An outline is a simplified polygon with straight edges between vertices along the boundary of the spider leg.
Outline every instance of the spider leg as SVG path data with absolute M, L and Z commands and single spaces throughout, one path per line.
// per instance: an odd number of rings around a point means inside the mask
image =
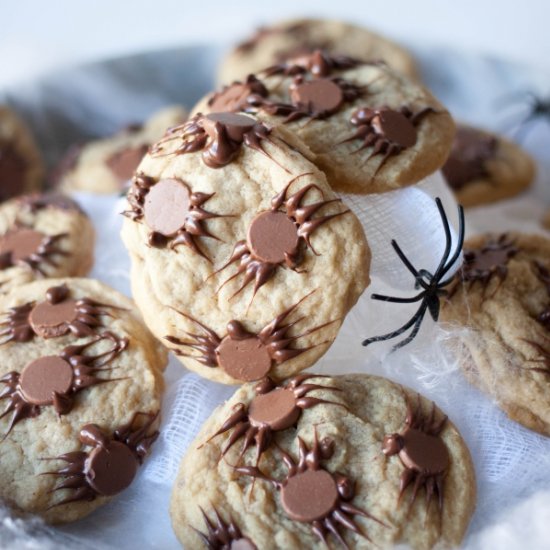
M 392 352 L 403 347 L 411 342 L 415 338 L 419 331 L 426 312 L 427 306 L 424 302 L 411 320 L 415 321 L 410 325 L 414 325 L 413 329 L 407 338 L 392 347 Z
M 401 297 L 394 297 L 383 295 L 375 294 L 377 293 L 371 295 L 371 299 L 395 303 L 412 303 L 416 302 L 421 299 L 425 296 L 425 290 L 415 296 L 409 298 Z
M 435 200 L 439 213 L 442 223 L 445 235 L 445 248 L 443 253 L 439 264 L 434 274 L 434 278 L 438 279 L 442 271 L 449 256 L 451 248 L 452 240 L 451 241 L 450 225 L 445 211 L 443 207 L 441 199 L 438 196 Z
M 419 328 L 415 326 L 420 324 L 425 313 L 427 307 L 423 302 L 417 311 L 410 320 L 398 329 L 385 335 L 369 338 L 362 342 L 363 347 L 375 342 L 388 340 L 400 335 L 414 325 L 415 325 L 413 339 Z M 408 337 L 404 342 L 394 347 L 391 351 L 394 351 L 400 347 L 409 343 L 412 338 Z
M 395 240 L 391 240 L 391 244 L 400 259 L 411 273 L 418 282 L 418 284 L 427 290 L 427 287 L 425 283 L 419 273 L 406 256 Z
M 445 266 L 439 274 L 439 279 L 442 279 L 454 264 L 462 251 L 464 242 L 465 232 L 465 227 L 464 208 L 460 205 L 458 206 L 459 224 L 459 232 L 457 245 L 454 253 L 451 258 L 448 259 Z M 447 284 L 451 282 L 452 278 L 451 278 L 440 284 L 441 286 L 445 286 Z

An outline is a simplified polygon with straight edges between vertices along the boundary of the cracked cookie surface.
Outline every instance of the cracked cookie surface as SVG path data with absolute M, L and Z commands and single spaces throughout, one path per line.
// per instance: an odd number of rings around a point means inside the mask
M 173 489 L 171 505 L 172 524 L 181 543 L 186 547 L 199 547 L 200 533 L 209 533 L 202 511 L 215 523 L 216 512 L 225 523 L 233 522 L 239 528 L 239 536 L 254 545 L 244 548 L 326 548 L 323 538 L 331 549 L 339 546 L 339 536 L 351 548 L 389 548 L 403 542 L 414 548 L 453 547 L 461 543 L 475 505 L 475 477 L 469 451 L 457 430 L 439 409 L 410 390 L 383 378 L 361 374 L 321 377 L 312 377 L 297 384 L 296 388 L 313 384 L 324 388 L 307 391 L 308 398 L 325 400 L 330 403 L 311 403 L 294 418 L 286 417 L 286 427 L 274 424 L 269 444 L 257 463 L 257 447 L 253 444 L 241 455 L 243 443 L 247 437 L 242 430 L 227 452 L 222 456 L 241 424 L 222 433 L 228 419 L 240 404 L 247 409 L 248 426 L 263 419 L 264 425 L 279 415 L 286 406 L 261 403 L 257 399 L 273 394 L 251 384 L 242 386 L 230 400 L 216 409 L 199 433 L 183 460 Z M 425 458 L 434 459 L 435 448 L 442 449 L 447 461 L 431 460 L 431 469 L 438 462 L 444 466 L 441 516 L 434 496 L 427 511 L 425 488 L 420 482 L 417 497 L 408 509 L 412 494 L 412 484 L 406 488 L 399 505 L 400 481 L 406 469 L 401 457 L 412 459 L 413 453 L 408 438 L 423 437 L 406 428 L 406 417 L 412 408 L 416 417 L 430 418 L 431 413 L 443 427 L 437 436 L 424 439 Z M 399 456 L 391 454 L 386 447 L 403 433 L 404 446 Z M 327 520 L 338 509 L 342 510 L 341 522 L 334 522 L 334 531 L 329 532 Z M 337 483 L 339 496 L 327 503 L 332 477 Z M 314 502 L 307 481 L 319 477 Z M 298 500 L 293 489 L 299 486 L 302 492 Z M 356 525 L 360 533 L 354 533 L 349 521 Z M 288 465 L 293 464 L 296 470 L 289 472 Z M 306 459 L 298 465 L 299 456 Z
M 2 333 L 0 348 L 0 412 L 5 413 L 0 420 L 0 497 L 16 511 L 40 514 L 47 522 L 60 523 L 78 520 L 106 502 L 134 478 L 132 470 L 143 458 L 138 451 L 134 457 L 124 446 L 128 433 L 135 433 L 134 441 L 144 441 L 153 434 L 154 425 L 143 434 L 135 432 L 146 418 L 152 419 L 158 413 L 163 386 L 162 371 L 166 363 L 166 353 L 145 328 L 132 302 L 100 282 L 88 279 L 67 278 L 31 282 L 0 298 Z M 110 450 L 114 466 L 118 455 L 126 466 L 113 484 L 100 449 L 101 445 Z M 109 444 L 107 438 L 119 429 L 119 442 Z M 78 462 L 86 456 L 92 457 L 86 465 Z M 93 441 L 99 445 L 90 453 Z M 65 482 L 65 489 L 53 490 Z
M 280 380 L 312 365 L 332 343 L 344 318 L 369 282 L 370 254 L 360 221 L 333 194 L 323 174 L 301 154 L 302 144 L 283 128 L 271 128 L 246 115 L 221 114 L 209 119 L 198 116 L 167 134 L 143 160 L 128 196 L 129 202 L 122 237 L 132 259 L 131 281 L 134 297 L 152 333 L 176 351 L 184 365 L 205 377 L 227 384 L 263 377 L 263 371 Z M 242 360 L 231 360 L 242 352 L 250 357 L 253 374 L 232 368 Z M 287 326 L 285 339 L 275 327 Z

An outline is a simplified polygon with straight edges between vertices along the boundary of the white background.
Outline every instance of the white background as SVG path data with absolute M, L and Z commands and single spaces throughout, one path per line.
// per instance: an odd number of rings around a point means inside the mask
M 189 0 L 0 0 L 0 87 L 31 78 L 55 68 L 128 53 L 201 42 L 228 43 L 246 35 L 253 26 L 283 17 L 308 14 L 339 18 L 366 24 L 400 41 L 450 46 L 466 51 L 494 54 L 540 67 L 550 73 L 550 2 L 543 0 L 370 0 L 355 1 L 335 0 L 330 2 L 286 0 L 259 0 L 253 1 Z

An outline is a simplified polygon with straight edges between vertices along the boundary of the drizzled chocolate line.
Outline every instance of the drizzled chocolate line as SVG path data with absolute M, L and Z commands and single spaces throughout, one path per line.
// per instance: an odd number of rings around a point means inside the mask
M 248 227 L 246 240 L 238 241 L 228 261 L 210 276 L 218 274 L 234 263 L 238 263 L 236 272 L 223 282 L 218 291 L 231 281 L 244 273 L 242 284 L 232 295 L 230 299 L 238 294 L 254 281 L 251 302 L 258 290 L 272 278 L 279 267 L 286 267 L 296 271 L 303 260 L 304 247 L 318 255 L 310 241 L 311 234 L 319 227 L 330 220 L 348 213 L 347 209 L 341 212 L 312 218 L 315 213 L 323 207 L 332 203 L 341 202 L 341 199 L 324 200 L 324 194 L 316 184 L 308 184 L 287 197 L 290 186 L 299 178 L 313 175 L 309 173 L 304 173 L 292 179 L 271 201 L 271 209 L 257 214 Z M 303 204 L 308 194 L 315 190 L 320 193 L 322 200 L 308 204 Z
M 414 114 L 407 106 L 402 106 L 398 111 L 385 106 L 377 108 L 363 107 L 354 112 L 350 120 L 351 124 L 357 127 L 355 133 L 340 143 L 345 143 L 356 140 L 362 140 L 362 145 L 353 152 L 357 153 L 372 146 L 372 150 L 365 162 L 367 162 L 374 156 L 382 155 L 382 159 L 375 171 L 375 176 L 390 157 L 398 155 L 404 150 L 415 145 L 417 140 L 417 127 L 426 115 L 437 112 L 429 106 Z
M 48 265 L 55 267 L 59 265 L 57 261 L 52 258 L 52 256 L 66 256 L 69 254 L 58 247 L 58 242 L 62 239 L 69 236 L 66 232 L 50 236 L 23 225 L 18 223 L 0 238 L 0 271 L 15 266 L 27 266 L 36 276 L 46 276 L 42 263 Z
M 285 323 L 287 319 L 311 293 L 310 293 L 276 317 L 256 334 L 247 331 L 241 322 L 233 320 L 228 323 L 226 336 L 221 337 L 211 329 L 189 315 L 179 311 L 174 310 L 200 328 L 200 333 L 186 332 L 187 340 L 172 335 L 164 336 L 167 341 L 179 347 L 171 350 L 178 355 L 191 358 L 208 367 L 221 368 L 233 378 L 244 381 L 256 381 L 268 375 L 272 367 L 294 358 L 311 349 L 329 343 L 326 341 L 304 348 L 291 347 L 297 340 L 314 333 L 337 321 L 333 320 L 294 336 L 288 334 L 289 330 L 305 318 L 301 317 L 294 321 Z
M 432 500 L 437 497 L 441 520 L 443 509 L 443 496 L 444 478 L 449 466 L 449 452 L 440 435 L 447 422 L 447 415 L 436 419 L 436 408 L 433 402 L 429 416 L 425 416 L 423 412 L 419 394 L 417 394 L 417 403 L 414 409 L 405 393 L 405 398 L 407 405 L 407 412 L 405 420 L 405 427 L 402 432 L 384 436 L 382 451 L 388 457 L 398 455 L 405 469 L 400 477 L 400 491 L 398 499 L 399 504 L 408 486 L 414 483 L 408 509 L 409 513 L 416 499 L 418 491 L 423 487 L 426 493 L 426 516 Z
M 71 490 L 69 496 L 51 505 L 50 508 L 78 501 L 92 501 L 101 496 L 114 496 L 128 487 L 133 480 L 140 465 L 160 433 L 150 429 L 157 420 L 159 413 L 136 412 L 128 423 L 116 429 L 112 434 L 108 434 L 94 423 L 81 427 L 79 439 L 84 446 L 92 447 L 90 451 L 77 451 L 67 453 L 55 458 L 47 459 L 63 461 L 66 465 L 58 470 L 45 472 L 40 475 L 52 475 L 63 479 L 52 491 L 56 492 L 62 490 Z M 140 417 L 146 419 L 141 422 Z
M 164 137 L 150 148 L 151 157 L 186 154 L 202 151 L 202 161 L 211 168 L 220 168 L 232 162 L 239 154 L 243 145 L 263 154 L 272 160 L 274 159 L 263 148 L 263 140 L 275 144 L 270 135 L 272 130 L 264 124 L 244 115 L 228 113 L 212 113 L 205 115 L 198 113 L 185 123 L 168 130 Z M 166 152 L 165 146 L 174 141 L 181 141 L 181 145 L 171 152 Z
M 12 341 L 23 343 L 30 341 L 36 336 L 48 339 L 63 336 L 70 332 L 78 338 L 95 335 L 100 327 L 104 326 L 101 317 L 113 315 L 107 311 L 111 309 L 121 309 L 115 306 L 97 302 L 89 298 L 83 298 L 76 300 L 71 298 L 69 288 L 64 285 L 49 288 L 46 293 L 46 300 L 37 304 L 33 302 L 10 308 L 7 312 L 3 314 L 4 318 L 0 323 L 0 337 L 4 337 L 0 342 L 0 346 Z
M 329 460 L 334 454 L 334 441 L 328 437 L 319 442 L 315 429 L 313 445 L 310 450 L 304 441 L 298 436 L 299 458 L 297 464 L 290 454 L 279 447 L 282 459 L 288 470 L 285 480 L 279 481 L 262 472 L 257 466 L 238 466 L 234 468 L 238 473 L 270 482 L 279 493 L 281 505 L 286 515 L 292 520 L 310 524 L 314 533 L 324 544 L 328 545 L 327 538 L 331 533 L 343 547 L 348 548 L 341 532 L 341 527 L 348 529 L 372 542 L 368 535 L 361 531 L 353 517 L 359 516 L 373 520 L 386 527 L 384 523 L 369 513 L 355 506 L 351 502 L 355 495 L 355 481 L 341 473 L 331 473 L 320 464 L 321 460 Z
M 183 180 L 176 178 L 169 178 L 158 180 L 140 173 L 134 177 L 127 199 L 131 208 L 122 214 L 134 221 L 144 221 L 151 230 L 148 237 L 149 245 L 158 248 L 163 248 L 167 247 L 172 250 L 181 245 L 188 247 L 195 253 L 210 261 L 210 259 L 198 245 L 197 241 L 200 236 L 220 240 L 205 227 L 205 221 L 226 216 L 211 212 L 203 208 L 204 204 L 213 197 L 215 193 L 192 192 L 189 187 Z
M 459 126 L 456 133 L 449 157 L 442 169 L 443 175 L 452 189 L 456 190 L 460 190 L 472 182 L 482 178 L 486 178 L 490 175 L 486 165 L 487 161 L 495 158 L 498 145 L 498 140 L 494 136 L 488 135 L 473 128 L 463 126 Z
M 256 545 L 248 538 L 242 535 L 241 531 L 232 518 L 227 522 L 224 521 L 215 507 L 212 507 L 215 520 L 211 520 L 202 508 L 200 508 L 207 530 L 206 534 L 194 528 L 195 532 L 199 535 L 209 550 L 231 550 L 236 547 L 239 550 L 257 550 Z
M 456 279 L 464 283 L 468 283 L 470 287 L 478 282 L 483 286 L 483 295 L 490 282 L 495 274 L 499 279 L 499 284 L 495 290 L 496 293 L 500 285 L 506 278 L 508 272 L 507 263 L 520 251 L 510 239 L 507 234 L 502 234 L 497 237 L 488 237 L 486 241 L 480 249 L 468 249 L 464 251 L 464 261 L 462 266 L 456 275 Z M 459 286 L 455 285 L 449 294 L 452 296 Z
M 72 345 L 65 348 L 59 356 L 47 356 L 39 358 L 26 365 L 21 372 L 12 371 L 0 378 L 0 383 L 5 386 L 0 395 L 0 400 L 8 400 L 0 419 L 12 413 L 7 430 L 2 439 L 6 438 L 18 422 L 39 415 L 43 406 L 53 406 L 58 414 L 67 414 L 72 410 L 76 393 L 95 385 L 120 380 L 109 378 L 100 378 L 96 375 L 112 369 L 104 367 L 128 347 L 128 339 L 120 338 L 109 332 L 104 332 L 83 345 Z M 87 348 L 103 340 L 109 340 L 113 345 L 106 351 L 96 355 L 83 355 Z
M 307 395 L 314 390 L 341 391 L 339 388 L 305 382 L 313 378 L 329 378 L 331 377 L 315 374 L 301 374 L 288 379 L 284 384 L 278 385 L 268 376 L 254 387 L 256 395 L 249 404 L 237 403 L 233 408 L 232 414 L 224 421 L 219 429 L 208 439 L 207 443 L 216 437 L 233 429 L 222 450 L 220 460 L 239 440 L 243 440 L 239 455 L 238 463 L 242 459 L 248 449 L 256 447 L 256 453 L 255 464 L 258 465 L 261 455 L 274 444 L 274 434 L 283 431 L 297 425 L 303 410 L 308 409 L 320 404 L 328 404 L 346 406 L 335 402 Z

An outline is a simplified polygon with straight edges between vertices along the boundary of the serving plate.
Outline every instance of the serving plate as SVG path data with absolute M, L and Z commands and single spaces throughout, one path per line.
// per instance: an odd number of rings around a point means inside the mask
M 442 196 L 449 212 L 454 212 L 454 202 L 439 174 L 415 187 L 370 198 L 345 197 L 363 221 L 373 252 L 372 285 L 348 317 L 337 340 L 315 369 L 322 372 L 369 372 L 383 375 L 416 388 L 439 403 L 461 430 L 472 452 L 478 475 L 479 503 L 464 547 L 489 547 L 499 541 L 504 528 L 506 548 L 517 546 L 537 547 L 549 528 L 540 518 L 550 515 L 550 472 L 547 462 L 550 452 L 550 441 L 509 421 L 488 399 L 467 385 L 451 357 L 443 351 L 448 332 L 427 322 L 416 343 L 398 353 L 387 356 L 388 347 L 361 348 L 361 339 L 400 325 L 409 313 L 369 299 L 370 292 L 410 292 L 412 283 L 389 247 L 389 240 L 396 237 L 410 255 L 427 267 L 438 262 L 442 242 L 433 197 Z M 134 55 L 68 69 L 0 92 L 0 101 L 12 104 L 33 129 L 51 168 L 70 144 L 113 132 L 146 117 L 165 104 L 180 103 L 189 107 L 213 86 L 215 66 L 222 51 L 215 46 L 199 46 Z M 20 548 L 24 542 L 43 548 L 149 548 L 170 549 L 179 547 L 171 529 L 168 511 L 170 492 L 180 458 L 205 418 L 233 389 L 203 380 L 187 372 L 173 358 L 166 372 L 167 392 L 163 407 L 162 435 L 133 486 L 112 502 L 75 524 L 54 529 L 35 521 L 14 521 L 5 510 L 0 510 L 0 547 Z M 442 48 L 413 47 L 425 82 L 458 119 L 500 131 L 510 130 L 527 112 L 527 90 L 542 94 L 550 89 L 550 77 L 501 60 L 463 54 Z M 539 161 L 539 175 L 532 190 L 519 198 L 467 211 L 468 232 L 513 229 L 544 232 L 538 221 L 546 205 L 550 206 L 549 160 L 545 158 L 550 138 L 550 129 L 542 122 L 534 125 L 524 143 Z M 93 275 L 129 295 L 128 258 L 118 237 L 123 199 L 80 194 L 76 197 L 90 214 L 99 233 Z

